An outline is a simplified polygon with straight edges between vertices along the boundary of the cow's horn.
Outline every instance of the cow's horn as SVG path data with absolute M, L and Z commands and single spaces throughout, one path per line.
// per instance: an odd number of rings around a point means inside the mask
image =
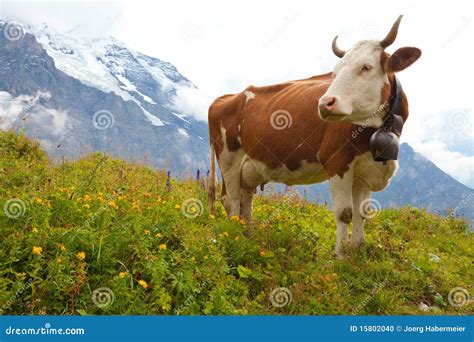
M 381 47 L 385 49 L 387 47 L 391 45 L 395 40 L 397 36 L 399 26 L 403 15 L 400 15 L 393 25 L 390 31 L 386 37 L 381 41 L 380 42 Z
M 338 36 L 337 36 L 333 39 L 332 44 L 332 49 L 334 53 L 337 57 L 341 58 L 345 55 L 345 51 L 342 50 L 338 48 L 337 44 L 337 40 Z

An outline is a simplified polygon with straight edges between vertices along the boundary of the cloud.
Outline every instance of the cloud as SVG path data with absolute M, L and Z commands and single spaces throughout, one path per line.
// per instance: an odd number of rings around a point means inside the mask
M 32 131 L 39 130 L 54 135 L 64 135 L 68 129 L 67 125 L 69 118 L 67 112 L 45 107 L 38 103 L 42 100 L 46 100 L 51 98 L 50 93 L 38 91 L 35 95 L 21 95 L 14 97 L 9 93 L 4 91 L 0 91 L 0 128 L 5 130 L 20 126 L 25 127 Z
M 34 108 L 37 104 L 40 99 L 48 99 L 52 96 L 48 93 L 39 91 L 34 95 L 21 95 L 14 97 L 9 93 L 4 91 L 0 91 L 0 129 L 7 129 L 12 128 L 14 124 L 18 123 L 18 120 L 25 120 L 33 112 Z
M 176 94 L 171 100 L 171 109 L 175 110 L 181 114 L 189 116 L 194 117 L 199 120 L 203 121 L 207 121 L 207 114 L 209 105 L 211 101 L 210 96 L 205 94 L 203 91 L 194 87 L 186 86 L 178 86 L 176 89 Z

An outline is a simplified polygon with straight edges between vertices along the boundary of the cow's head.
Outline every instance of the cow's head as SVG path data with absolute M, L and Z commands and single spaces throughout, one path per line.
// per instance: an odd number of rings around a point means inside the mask
M 338 48 L 335 37 L 332 44 L 332 51 L 341 59 L 336 65 L 333 72 L 333 79 L 332 83 L 326 92 L 319 100 L 319 113 L 322 119 L 328 121 L 345 121 L 361 125 L 365 124 L 373 127 L 381 127 L 382 119 L 385 114 L 384 105 L 390 92 L 385 91 L 389 85 L 389 75 L 407 68 L 420 57 L 421 52 L 418 48 L 410 47 L 401 48 L 390 55 L 383 50 L 394 42 L 402 16 L 400 16 L 394 24 L 386 37 L 382 41 L 368 40 L 360 41 L 346 52 Z

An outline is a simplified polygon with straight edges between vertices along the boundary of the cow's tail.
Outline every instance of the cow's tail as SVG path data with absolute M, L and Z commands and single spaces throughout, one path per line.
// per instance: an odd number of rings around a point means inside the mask
M 215 161 L 216 158 L 214 146 L 211 142 L 210 147 L 210 171 L 208 179 L 208 208 L 209 214 L 215 215 L 215 212 L 216 190 L 216 182 Z

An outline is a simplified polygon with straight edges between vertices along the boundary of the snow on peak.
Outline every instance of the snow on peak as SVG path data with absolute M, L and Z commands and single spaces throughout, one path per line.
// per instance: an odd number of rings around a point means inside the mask
M 86 84 L 107 93 L 113 92 L 127 101 L 133 101 L 140 107 L 144 114 L 154 126 L 164 126 L 167 122 L 160 119 L 152 113 L 155 106 L 158 111 L 158 103 L 164 106 L 173 107 L 177 92 L 184 88 L 196 88 L 192 83 L 179 73 L 173 65 L 155 58 L 139 53 L 127 48 L 124 43 L 112 37 L 95 38 L 77 37 L 56 32 L 45 25 L 38 27 L 25 27 L 26 31 L 33 34 L 46 51 L 53 59 L 58 69 Z

